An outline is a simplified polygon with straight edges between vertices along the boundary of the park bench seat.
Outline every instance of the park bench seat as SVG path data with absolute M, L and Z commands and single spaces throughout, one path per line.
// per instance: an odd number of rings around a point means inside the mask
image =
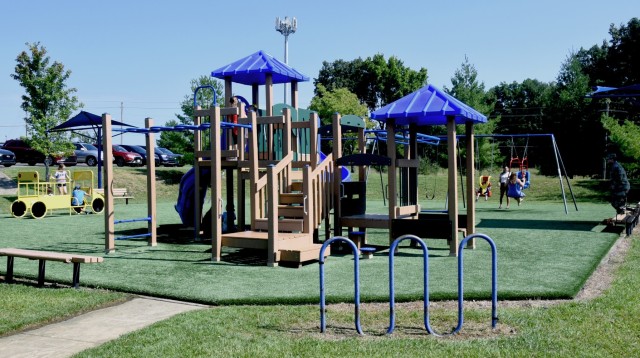
M 133 195 L 129 193 L 127 188 L 114 188 L 113 187 L 112 192 L 114 199 L 124 199 L 126 204 L 128 205 L 129 198 L 130 199 L 134 199 Z M 102 188 L 98 189 L 93 189 L 93 191 L 102 195 L 104 195 L 104 190 L 105 189 Z
M 77 254 L 46 251 L 41 251 L 24 249 L 10 248 L 0 249 L 0 256 L 7 256 L 7 271 L 5 277 L 6 282 L 13 282 L 13 265 L 15 257 L 25 258 L 33 260 L 39 260 L 38 285 L 44 286 L 45 266 L 46 261 L 56 261 L 66 263 L 73 263 L 73 277 L 72 284 L 74 288 L 79 288 L 80 266 L 81 263 L 98 263 L 103 262 L 103 258 L 101 257 Z

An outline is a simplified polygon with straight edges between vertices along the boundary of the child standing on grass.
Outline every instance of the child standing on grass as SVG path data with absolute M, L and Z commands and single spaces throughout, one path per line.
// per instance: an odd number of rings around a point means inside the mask
M 500 188 L 500 200 L 499 209 L 503 208 L 502 207 L 503 198 L 507 192 L 509 178 L 511 174 L 509 171 L 509 168 L 505 166 L 499 178 Z M 507 207 L 509 204 L 509 200 L 507 197 Z

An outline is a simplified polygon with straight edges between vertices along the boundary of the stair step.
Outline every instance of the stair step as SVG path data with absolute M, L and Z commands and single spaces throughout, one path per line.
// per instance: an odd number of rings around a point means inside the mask
M 279 203 L 282 204 L 303 204 L 304 198 L 303 194 L 301 193 L 280 193 L 279 196 Z
M 320 244 L 306 243 L 304 244 L 299 244 L 280 249 L 280 261 L 292 262 L 300 264 L 309 261 L 318 260 L 320 252 L 322 245 Z M 327 247 L 324 253 L 325 258 L 330 255 L 330 247 Z
M 295 182 L 292 182 L 290 186 L 290 191 L 295 192 L 293 191 L 301 192 L 303 189 L 303 182 L 299 181 Z
M 286 219 L 278 219 L 278 232 L 303 232 L 303 220 L 297 219 L 290 219 L 284 218 Z M 261 218 L 255 220 L 255 230 L 268 230 L 269 223 L 267 218 Z
M 278 208 L 278 215 L 282 217 L 289 218 L 302 218 L 304 215 L 304 207 L 300 206 L 279 205 Z
M 242 231 L 240 232 L 221 234 L 221 245 L 227 247 L 243 248 L 262 249 L 267 249 L 268 245 L 268 232 L 264 231 Z M 282 248 L 297 247 L 313 240 L 311 234 L 297 233 L 278 233 L 277 237 Z

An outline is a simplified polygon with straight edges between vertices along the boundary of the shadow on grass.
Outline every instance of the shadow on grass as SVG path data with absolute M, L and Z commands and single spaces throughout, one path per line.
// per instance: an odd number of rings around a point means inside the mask
M 476 228 L 489 228 L 512 229 L 552 230 L 583 231 L 590 231 L 600 224 L 599 222 L 577 221 L 561 221 L 543 220 L 521 219 L 516 219 L 510 218 L 508 219 L 482 219 L 479 224 L 476 225 Z

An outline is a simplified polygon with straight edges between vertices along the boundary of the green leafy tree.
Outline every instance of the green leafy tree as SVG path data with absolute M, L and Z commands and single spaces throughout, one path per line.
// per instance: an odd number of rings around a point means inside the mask
M 340 88 L 330 91 L 325 88 L 321 83 L 316 89 L 317 95 L 312 98 L 309 108 L 317 112 L 321 119 L 323 124 L 330 124 L 333 114 L 337 112 L 343 115 L 352 114 L 365 118 L 367 117 L 368 111 L 367 106 L 361 103 L 356 95 L 345 88 Z
M 612 117 L 605 114 L 602 117 L 601 121 L 604 128 L 608 133 L 610 142 L 608 146 L 616 148 L 616 151 L 619 151 L 622 156 L 619 160 L 625 163 L 625 167 L 629 173 L 629 175 L 637 175 L 640 170 L 640 164 L 638 164 L 636 158 L 640 158 L 640 141 L 637 139 L 640 138 L 640 127 L 630 121 L 624 120 L 621 124 L 618 119 Z
M 74 95 L 76 89 L 67 87 L 67 82 L 72 72 L 65 69 L 63 64 L 56 61 L 51 64 L 46 48 L 38 43 L 27 43 L 28 50 L 22 52 L 17 56 L 15 70 L 11 77 L 19 82 L 26 92 L 22 97 L 21 107 L 26 113 L 25 121 L 27 125 L 28 142 L 34 149 L 43 153 L 47 157 L 51 155 L 60 153 L 69 154 L 73 152 L 73 147 L 66 132 L 48 133 L 48 130 L 68 119 L 72 112 L 83 106 Z M 48 177 L 48 162 L 45 160 L 46 169 Z
M 165 126 L 172 127 L 181 124 L 189 125 L 193 123 L 193 115 L 194 111 L 193 102 L 193 94 L 198 87 L 205 86 L 212 86 L 215 90 L 218 106 L 224 106 L 223 85 L 217 79 L 204 75 L 196 79 L 192 79 L 190 83 L 190 93 L 184 97 L 181 103 L 182 114 L 176 114 L 177 119 L 166 121 Z M 176 153 L 181 153 L 184 155 L 183 159 L 185 163 L 192 163 L 194 150 L 194 136 L 192 131 L 178 132 L 162 131 L 157 142 L 158 146 L 167 148 Z M 210 108 L 214 101 L 214 94 L 210 88 L 204 88 L 198 91 L 196 101 L 199 106 L 203 108 Z M 203 143 L 205 146 L 209 139 L 208 132 L 202 134 Z
M 350 61 L 338 60 L 331 63 L 324 61 L 318 76 L 314 81 L 315 88 L 315 96 L 319 95 L 319 85 L 323 85 L 326 90 L 333 91 L 341 88 L 345 88 L 356 95 L 361 102 L 365 103 L 370 112 L 380 107 L 392 102 L 418 89 L 426 84 L 427 71 L 424 67 L 417 71 L 404 66 L 403 62 L 393 55 L 386 61 L 383 54 L 377 54 L 364 60 L 360 58 Z
M 588 175 L 601 171 L 602 163 L 592 158 L 602 158 L 604 149 L 604 134 L 602 125 L 600 121 L 600 113 L 591 106 L 591 99 L 584 97 L 591 91 L 589 75 L 585 74 L 576 54 L 572 53 L 565 60 L 557 77 L 555 89 L 550 99 L 546 117 L 548 121 L 546 128 L 555 134 L 559 148 L 564 158 L 567 169 L 571 174 Z M 541 166 L 541 172 L 551 174 L 555 169 L 555 165 L 543 165 L 555 162 L 547 159 Z M 554 154 L 550 150 L 541 157 L 552 159 Z M 574 145 L 578 137 L 579 143 Z
M 494 105 L 491 97 L 486 94 L 484 83 L 478 80 L 478 73 L 474 65 L 470 63 L 468 57 L 466 57 L 460 68 L 455 71 L 454 76 L 451 78 L 452 88 L 444 87 L 444 91 L 488 117 L 492 111 Z M 478 169 L 482 169 L 493 166 L 494 162 L 499 161 L 500 157 L 491 154 L 497 152 L 497 143 L 491 140 L 477 139 L 476 148 L 476 165 Z M 475 134 L 492 134 L 496 126 L 497 119 L 493 119 L 484 124 L 479 124 L 474 127 Z M 465 129 L 462 127 L 457 129 L 459 133 L 464 133 Z M 464 151 L 461 147 L 462 153 L 464 156 Z
M 352 93 L 346 88 L 339 88 L 330 92 L 320 83 L 316 89 L 318 94 L 312 98 L 309 108 L 317 112 L 321 119 L 323 124 L 331 124 L 334 112 L 343 115 L 352 114 L 364 118 L 367 128 L 371 128 L 374 124 L 367 118 L 368 110 L 366 106 L 360 102 L 356 95 Z M 345 142 L 345 153 L 353 152 L 355 144 L 352 140 Z M 326 152 L 329 151 L 330 143 L 323 143 L 324 147 L 321 149 Z

